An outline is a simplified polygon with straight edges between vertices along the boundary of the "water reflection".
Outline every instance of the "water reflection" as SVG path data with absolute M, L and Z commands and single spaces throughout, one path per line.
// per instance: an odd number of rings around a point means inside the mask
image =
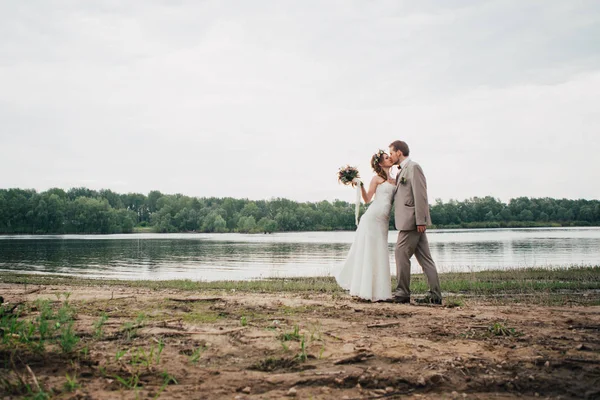
M 187 278 L 197 280 L 244 279 L 272 277 L 327 275 L 343 262 L 354 236 L 354 232 L 311 232 L 267 235 L 205 234 L 181 234 L 167 235 L 151 234 L 99 236 L 87 235 L 0 237 L 0 269 L 5 270 L 38 273 L 54 273 L 81 276 L 126 279 L 180 279 Z M 431 231 L 429 237 L 433 256 L 441 272 L 513 267 L 586 265 L 600 265 L 600 228 L 576 229 L 528 229 Z M 395 271 L 393 255 L 394 244 L 397 232 L 389 232 L 390 270 Z M 420 272 L 418 264 L 413 261 L 413 271 Z

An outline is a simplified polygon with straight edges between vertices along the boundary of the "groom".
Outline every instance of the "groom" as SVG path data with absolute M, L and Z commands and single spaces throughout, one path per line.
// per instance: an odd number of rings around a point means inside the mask
M 436 304 L 442 304 L 442 298 L 439 280 L 435 264 L 431 256 L 429 245 L 426 234 L 426 226 L 431 224 L 428 200 L 426 179 L 419 164 L 409 159 L 409 147 L 405 142 L 398 140 L 391 143 L 389 147 L 390 158 L 394 164 L 401 166 L 396 178 L 396 190 L 394 196 L 395 227 L 399 232 L 395 250 L 396 269 L 398 284 L 393 294 L 395 303 L 410 303 L 410 258 L 414 255 L 425 273 L 429 287 L 429 293 L 422 299 L 415 300 L 417 303 Z

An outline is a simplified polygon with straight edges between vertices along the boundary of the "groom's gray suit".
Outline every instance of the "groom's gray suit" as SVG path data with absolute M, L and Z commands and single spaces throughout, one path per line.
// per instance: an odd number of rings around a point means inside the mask
M 430 296 L 441 299 L 441 292 L 439 280 L 435 264 L 431 256 L 426 233 L 418 233 L 417 225 L 431 225 L 428 200 L 426 179 L 420 165 L 409 158 L 396 177 L 396 191 L 394 197 L 395 227 L 399 232 L 395 250 L 396 269 L 398 282 L 394 295 L 398 298 L 410 298 L 410 258 L 414 255 L 425 273 L 430 289 Z

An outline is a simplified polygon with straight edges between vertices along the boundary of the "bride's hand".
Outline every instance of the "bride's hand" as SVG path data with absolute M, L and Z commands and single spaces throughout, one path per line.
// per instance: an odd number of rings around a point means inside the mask
M 356 185 L 361 184 L 359 185 L 363 186 L 363 184 L 361 180 L 357 178 L 354 178 L 352 181 L 352 186 L 354 187 Z

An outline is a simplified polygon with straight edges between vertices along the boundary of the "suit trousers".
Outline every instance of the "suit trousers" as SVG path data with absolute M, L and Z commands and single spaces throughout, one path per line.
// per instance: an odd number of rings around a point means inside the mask
M 397 297 L 410 297 L 411 264 L 410 259 L 414 254 L 422 269 L 426 277 L 429 287 L 431 297 L 442 299 L 439 279 L 436 267 L 430 251 L 428 240 L 425 232 L 419 233 L 416 229 L 408 231 L 399 231 L 395 252 L 396 269 L 398 284 L 394 294 Z

